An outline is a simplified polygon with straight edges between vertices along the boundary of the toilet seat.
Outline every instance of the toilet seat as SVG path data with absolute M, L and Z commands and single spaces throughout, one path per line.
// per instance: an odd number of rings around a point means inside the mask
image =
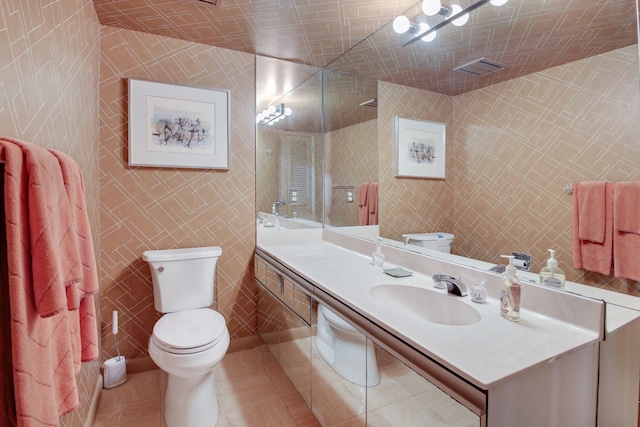
M 213 310 L 206 308 L 189 310 L 165 314 L 154 326 L 151 340 L 161 349 L 172 354 L 191 354 L 201 352 L 210 349 L 220 342 L 226 336 L 226 325 L 223 316 Z

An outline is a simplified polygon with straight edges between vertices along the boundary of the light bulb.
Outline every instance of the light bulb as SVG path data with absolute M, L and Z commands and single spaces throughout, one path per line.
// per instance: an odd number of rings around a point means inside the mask
M 440 1 L 441 0 L 423 0 L 422 5 L 422 10 L 425 15 L 429 16 L 433 16 L 437 14 L 441 11 L 442 5 Z
M 393 22 L 393 28 L 396 33 L 401 34 L 405 33 L 406 32 L 410 29 L 411 25 L 411 24 L 409 20 L 406 16 L 402 15 L 396 17 Z
M 267 111 L 268 111 L 269 114 L 274 114 L 276 110 L 277 109 L 273 106 L 269 106 Z
M 490 0 L 490 3 L 495 6 L 501 6 L 507 3 L 509 1 L 507 0 Z
M 286 107 L 284 111 L 284 115 L 286 116 L 290 116 L 292 113 L 292 109 L 288 107 Z
M 257 121 L 260 121 L 264 119 L 264 115 L 262 113 L 258 113 L 257 117 L 256 118 Z
M 437 32 L 435 31 L 421 38 L 422 41 L 428 42 L 432 41 L 436 38 Z M 419 32 L 422 33 L 426 32 L 430 29 L 429 25 L 425 23 L 421 23 Z
M 262 111 L 262 114 L 264 118 L 267 118 L 269 115 L 269 113 L 266 109 Z
M 465 25 L 468 21 L 469 20 L 469 16 L 468 14 L 464 14 L 457 18 L 452 21 L 452 24 L 456 26 L 461 26 Z M 458 14 L 462 11 L 462 8 L 458 5 L 455 4 L 450 6 L 451 10 L 451 16 L 454 16 Z

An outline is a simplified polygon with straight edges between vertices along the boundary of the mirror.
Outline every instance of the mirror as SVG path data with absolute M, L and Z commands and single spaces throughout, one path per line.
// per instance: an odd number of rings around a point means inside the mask
M 256 98 L 258 115 L 256 119 L 256 192 L 258 216 L 262 218 L 278 213 L 279 219 L 295 220 L 302 227 L 322 225 L 322 69 L 256 55 Z M 269 218 L 263 225 L 276 226 L 274 218 Z M 282 117 L 278 117 L 280 112 L 285 113 Z
M 450 25 L 442 29 L 430 45 L 419 40 L 402 49 L 390 23 L 327 66 L 331 70 L 379 79 L 377 120 L 380 197 L 380 235 L 398 242 L 405 233 L 443 231 L 455 234 L 452 250 L 457 255 L 494 264 L 500 262 L 499 255 L 515 251 L 532 255 L 531 271 L 538 272 L 544 265 L 548 248 L 556 249 L 558 259 L 569 280 L 638 296 L 637 284 L 572 268 L 571 247 L 572 196 L 564 189 L 572 182 L 586 180 L 626 181 L 639 179 L 640 147 L 640 114 L 636 6 L 633 0 L 571 2 L 566 0 L 536 2 L 512 0 L 498 9 L 488 3 L 472 13 L 466 26 L 459 28 Z M 395 140 L 394 120 L 396 116 L 446 123 L 447 129 L 447 175 L 445 180 L 395 178 L 394 152 Z M 484 56 L 504 66 L 503 70 L 479 78 L 463 74 L 453 69 Z M 419 3 L 404 14 L 410 18 L 419 14 Z M 272 201 L 259 206 L 262 211 L 271 209 Z
M 302 228 L 326 225 L 334 227 L 359 225 L 358 187 L 361 182 L 377 182 L 377 80 L 365 77 L 302 65 L 276 59 L 256 56 L 256 69 L 257 111 L 261 112 L 257 118 L 257 202 L 258 216 L 267 219 L 266 226 L 276 226 L 274 215 L 278 214 L 277 226 L 283 228 Z M 291 113 L 268 123 L 259 119 L 271 116 L 269 106 L 277 117 L 280 110 Z
M 523 0 L 511 0 L 499 9 L 488 3 L 472 13 L 468 24 L 459 28 L 449 25 L 442 29 L 433 43 L 418 41 L 403 48 L 399 45 L 390 23 L 329 65 L 331 69 L 380 78 L 378 111 L 380 190 L 380 235 L 400 242 L 402 234 L 441 231 L 455 234 L 452 250 L 456 255 L 498 264 L 502 253 L 521 252 L 532 256 L 531 271 L 536 273 L 545 265 L 548 248 L 556 248 L 560 265 L 569 280 L 638 296 L 637 283 L 573 269 L 571 252 L 572 196 L 565 189 L 571 182 L 605 180 L 613 182 L 640 180 L 640 119 L 637 14 L 634 0 L 572 2 L 568 0 L 534 2 Z M 447 129 L 447 175 L 445 180 L 398 178 L 394 172 L 394 116 L 446 123 Z M 457 67 L 482 57 L 502 64 L 503 70 L 479 77 L 453 70 Z M 419 13 L 418 5 L 405 14 L 411 18 Z

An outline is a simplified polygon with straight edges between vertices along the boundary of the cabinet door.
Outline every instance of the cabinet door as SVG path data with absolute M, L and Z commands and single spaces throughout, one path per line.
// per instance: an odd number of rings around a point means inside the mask
M 262 284 L 258 281 L 258 320 L 257 318 L 258 333 L 265 343 L 275 358 L 279 361 L 279 334 L 282 322 L 282 303 L 264 288 Z
M 277 295 L 280 295 L 282 291 L 281 273 L 269 264 L 259 257 L 255 255 L 254 260 L 254 270 L 255 278 L 268 289 Z
M 310 324 L 311 298 L 307 292 L 299 287 L 287 276 L 283 276 L 283 288 L 282 299 L 284 303 L 281 313 L 282 317 L 282 322 L 280 330 L 280 357 L 279 362 L 281 367 L 305 400 L 310 406 L 311 400 L 311 328 Z
M 366 413 L 366 396 L 368 387 L 354 383 L 354 379 L 361 383 L 363 373 L 366 379 L 367 364 L 367 352 L 374 347 L 366 344 L 366 337 L 354 329 L 349 328 L 349 339 L 336 339 L 336 332 L 341 333 L 330 326 L 325 315 L 319 313 L 319 309 L 325 312 L 327 307 L 318 308 L 322 305 L 314 299 L 313 307 L 314 313 L 312 329 L 314 333 L 313 339 L 311 379 L 312 383 L 312 411 L 318 420 L 323 426 L 334 425 L 364 425 Z

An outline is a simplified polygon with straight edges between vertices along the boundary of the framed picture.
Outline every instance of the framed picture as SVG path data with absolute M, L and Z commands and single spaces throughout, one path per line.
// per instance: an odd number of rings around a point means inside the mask
M 134 79 L 128 79 L 129 99 L 129 137 L 128 164 L 134 166 L 214 169 L 229 169 L 229 95 L 228 91 L 192 87 Z
M 419 120 L 407 119 L 396 116 L 395 120 L 396 138 L 396 177 L 411 177 L 444 179 L 446 162 L 446 128 L 445 124 Z

